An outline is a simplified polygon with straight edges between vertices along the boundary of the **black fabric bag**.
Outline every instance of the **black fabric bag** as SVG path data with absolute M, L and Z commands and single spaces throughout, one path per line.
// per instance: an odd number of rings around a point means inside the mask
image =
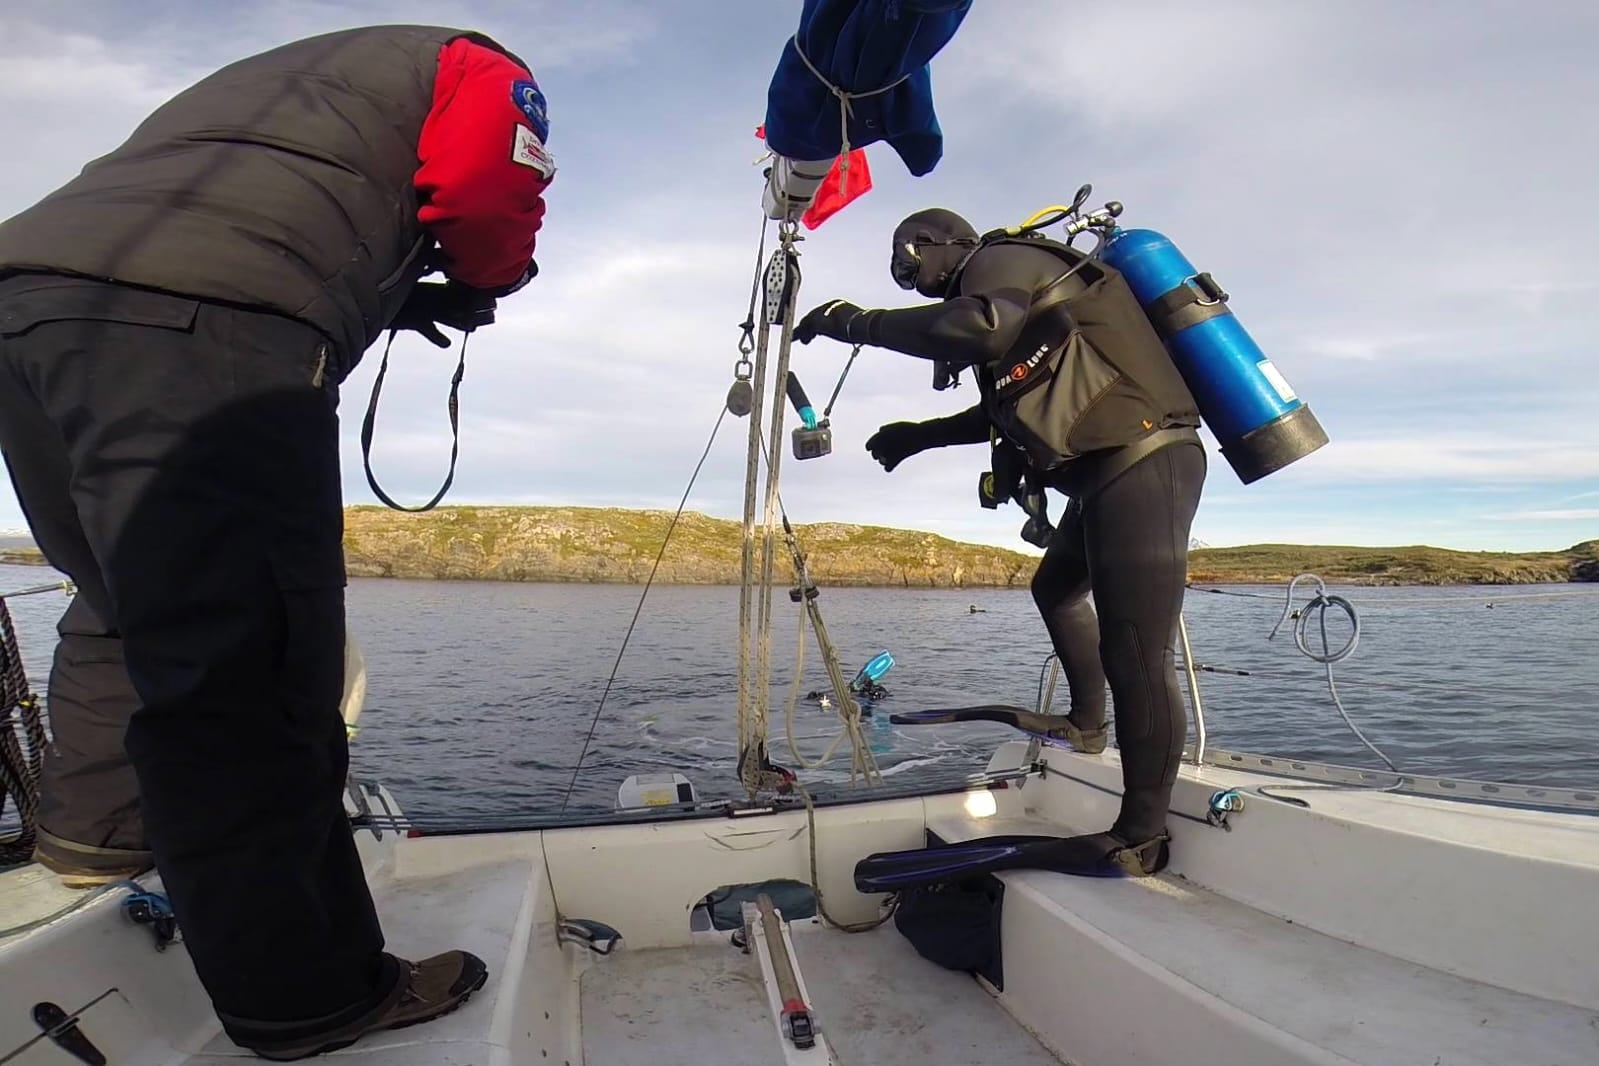
M 997 990 L 1004 990 L 1001 942 L 1001 918 L 1005 884 L 990 873 L 977 876 L 903 890 L 894 915 L 895 928 L 910 942 L 919 955 L 942 968 L 975 974 L 987 980 Z M 928 846 L 938 846 L 944 842 L 928 831 Z

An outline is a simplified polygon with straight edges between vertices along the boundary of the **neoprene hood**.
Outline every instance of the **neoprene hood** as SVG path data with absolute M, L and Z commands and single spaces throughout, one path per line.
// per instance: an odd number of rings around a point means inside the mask
M 931 208 L 908 215 L 894 231 L 890 273 L 902 289 L 913 289 L 928 298 L 944 298 L 955 271 L 978 243 L 978 233 L 963 217 L 947 209 Z

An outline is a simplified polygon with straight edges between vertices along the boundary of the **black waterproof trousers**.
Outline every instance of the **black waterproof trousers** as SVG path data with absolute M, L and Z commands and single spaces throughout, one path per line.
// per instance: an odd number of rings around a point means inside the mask
M 1088 730 L 1106 723 L 1106 679 L 1114 702 L 1116 739 L 1124 769 L 1124 799 L 1114 831 L 1133 844 L 1148 840 L 1163 830 L 1186 734 L 1186 710 L 1176 674 L 1174 647 L 1186 583 L 1188 542 L 1207 467 L 1204 451 L 1197 443 L 1178 443 L 1149 455 L 1084 501 L 1074 497 L 1035 574 L 1031 590 L 1049 631 L 1070 690 L 1072 723 Z
M 340 712 L 344 639 L 342 508 L 337 426 L 337 358 L 318 332 L 286 318 L 89 281 L 35 276 L 0 281 L 0 447 L 35 539 L 49 561 L 79 586 L 63 622 L 47 702 L 54 741 L 41 786 L 41 853 L 56 866 L 114 870 L 151 851 L 197 972 L 234 1039 L 251 1036 L 250 1022 L 305 1021 L 317 1029 L 370 1007 L 396 977 L 380 955 L 384 943 L 342 802 L 349 751 Z

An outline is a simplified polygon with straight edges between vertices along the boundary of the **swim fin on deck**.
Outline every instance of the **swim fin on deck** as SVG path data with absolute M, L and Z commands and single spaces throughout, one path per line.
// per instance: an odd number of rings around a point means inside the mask
M 1068 742 L 1076 749 L 1087 754 L 1098 754 L 1106 748 L 1109 727 L 1103 725 L 1093 730 L 1083 730 L 1072 723 L 1067 715 L 1047 715 L 1008 705 L 979 705 L 965 708 L 936 709 L 892 714 L 889 719 L 891 724 L 940 724 L 977 721 L 989 721 L 1010 726 L 1023 732 Z
M 968 878 L 1003 870 L 1033 869 L 1090 877 L 1147 877 L 1164 869 L 1169 859 L 1169 837 L 1167 833 L 1134 845 L 1108 832 L 1071 837 L 1025 835 L 993 836 L 919 849 L 871 854 L 856 864 L 854 875 L 856 889 L 863 893 L 891 893 L 914 887 Z

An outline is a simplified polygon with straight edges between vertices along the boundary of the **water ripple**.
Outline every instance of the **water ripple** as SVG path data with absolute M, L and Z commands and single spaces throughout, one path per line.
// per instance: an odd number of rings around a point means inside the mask
M 491 819 L 559 806 L 639 591 L 634 587 L 355 580 L 348 590 L 349 618 L 370 667 L 367 710 L 351 755 L 358 774 L 382 778 L 418 817 Z M 1342 589 L 1361 612 L 1362 639 L 1353 657 L 1334 667 L 1340 694 L 1353 720 L 1405 770 L 1571 787 L 1599 785 L 1599 667 L 1590 649 L 1599 625 L 1599 592 L 1544 599 L 1511 611 L 1484 611 L 1483 603 L 1517 589 Z M 885 683 L 892 694 L 866 728 L 880 766 L 899 779 L 982 769 L 993 746 L 1016 735 L 991 723 L 921 727 L 889 726 L 891 710 L 983 702 L 1033 703 L 1049 642 L 1027 591 L 827 589 L 821 605 L 847 675 L 885 647 L 897 660 Z M 736 795 L 736 589 L 664 587 L 653 591 L 612 689 L 571 800 L 573 808 L 612 806 L 620 780 L 635 772 L 678 770 L 688 773 L 705 797 Z M 1273 601 L 1190 594 L 1185 608 L 1197 660 L 1256 672 L 1256 676 L 1200 675 L 1213 746 L 1365 766 L 1379 765 L 1338 720 L 1320 667 L 1301 656 L 1286 635 L 1265 639 L 1281 610 L 1281 587 L 1258 589 Z M 781 716 L 793 667 L 797 608 L 780 595 L 775 602 L 769 749 L 776 762 L 790 762 Z M 37 690 L 45 688 L 61 597 L 41 595 L 13 603 L 28 672 Z M 802 702 L 794 725 L 807 758 L 819 755 L 837 729 L 837 717 Z M 813 642 L 806 651 L 802 692 L 826 687 L 825 674 Z M 39 584 L 39 569 L 0 566 L 6 588 Z M 843 747 L 819 781 L 848 780 L 848 752 Z

